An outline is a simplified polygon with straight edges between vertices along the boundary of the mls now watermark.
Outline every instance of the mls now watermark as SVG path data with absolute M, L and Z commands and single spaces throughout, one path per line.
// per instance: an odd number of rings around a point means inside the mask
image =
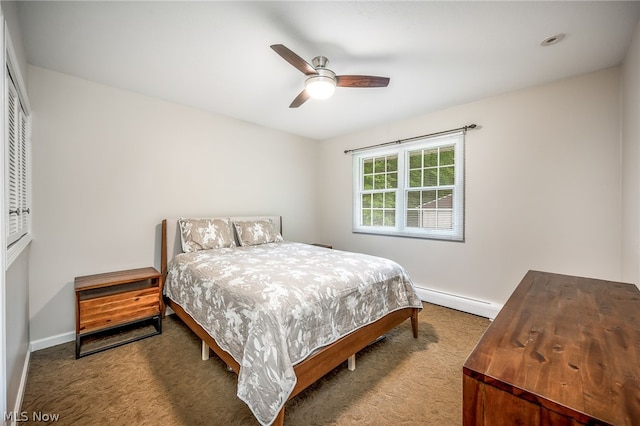
M 34 411 L 30 413 L 25 411 L 20 412 L 4 412 L 4 422 L 25 422 L 29 421 L 34 422 L 56 422 L 60 419 L 60 415 L 56 413 L 48 413 L 40 411 Z

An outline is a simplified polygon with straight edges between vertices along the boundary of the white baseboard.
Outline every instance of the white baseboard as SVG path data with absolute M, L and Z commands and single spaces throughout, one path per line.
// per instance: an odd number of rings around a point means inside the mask
M 503 306 L 495 303 L 475 299 L 467 297 L 430 289 L 416 285 L 416 292 L 423 301 L 458 310 L 491 319 L 494 319 Z
M 74 331 L 65 333 L 37 340 L 30 342 L 31 347 L 31 351 L 35 351 L 43 349 L 65 343 L 70 342 L 75 340 L 76 336 Z M 168 307 L 166 309 L 166 316 L 174 313 L 172 309 Z
M 69 332 L 41 339 L 37 340 L 31 342 L 31 351 L 35 351 L 43 349 L 65 343 L 72 341 L 75 341 L 75 332 Z
M 12 426 L 16 426 L 18 419 L 18 415 L 23 410 L 21 410 L 24 394 L 26 388 L 30 359 L 31 350 L 30 346 L 26 352 L 25 359 L 22 372 L 16 400 L 13 411 L 13 415 L 9 423 Z M 6 418 L 6 412 L 5 414 L 5 420 Z

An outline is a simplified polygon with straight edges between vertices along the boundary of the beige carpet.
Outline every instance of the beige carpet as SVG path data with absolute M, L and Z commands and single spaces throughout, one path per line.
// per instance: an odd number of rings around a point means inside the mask
M 163 334 L 75 360 L 73 342 L 32 353 L 22 409 L 30 419 L 41 413 L 60 415 L 57 424 L 98 425 L 259 425 L 247 406 L 236 397 L 236 377 L 214 354 L 209 361 L 200 361 L 200 341 L 177 317 L 169 316 L 163 321 Z M 285 422 L 286 426 L 331 425 L 461 425 L 462 365 L 490 322 L 486 319 L 426 303 L 420 315 L 419 339 L 413 339 L 409 320 L 393 330 L 383 339 L 357 354 L 357 370 L 350 372 L 344 363 L 286 405 Z

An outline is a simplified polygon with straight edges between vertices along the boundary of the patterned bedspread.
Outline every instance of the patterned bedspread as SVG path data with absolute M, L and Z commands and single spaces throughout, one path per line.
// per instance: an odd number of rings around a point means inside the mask
M 179 254 L 169 263 L 164 293 L 176 302 L 208 332 L 240 365 L 237 394 L 250 408 L 261 425 L 271 424 L 288 398 L 296 383 L 293 366 L 303 360 L 315 350 L 331 343 L 356 329 L 374 322 L 392 311 L 407 307 L 421 308 L 422 304 L 406 271 L 396 263 L 388 259 L 290 242 L 280 242 L 254 246 L 216 249 Z

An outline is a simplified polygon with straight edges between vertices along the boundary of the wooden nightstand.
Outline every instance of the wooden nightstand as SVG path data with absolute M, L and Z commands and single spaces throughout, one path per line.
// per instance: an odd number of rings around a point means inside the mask
M 141 268 L 79 277 L 75 277 L 76 317 L 76 359 L 88 355 L 148 337 L 161 333 L 161 314 L 163 310 L 160 286 L 161 273 L 151 267 Z M 127 326 L 131 326 L 150 321 L 154 326 L 152 331 L 98 347 L 81 353 L 82 339 L 99 333 L 116 332 Z

